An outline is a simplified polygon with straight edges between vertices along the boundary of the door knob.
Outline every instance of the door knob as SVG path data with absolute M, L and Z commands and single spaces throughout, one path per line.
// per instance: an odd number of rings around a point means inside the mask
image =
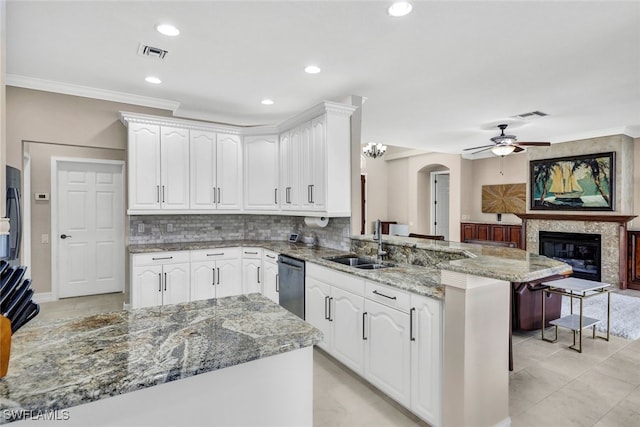
M 62 239 L 70 238 L 72 237 L 71 235 L 61 234 L 60 237 Z

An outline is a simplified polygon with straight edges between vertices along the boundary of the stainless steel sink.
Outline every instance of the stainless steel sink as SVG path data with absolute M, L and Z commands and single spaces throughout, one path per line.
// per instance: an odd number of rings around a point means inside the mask
M 374 259 L 370 258 L 354 256 L 341 256 L 335 257 L 326 258 L 327 260 L 361 269 L 375 269 L 386 268 L 390 266 L 390 265 L 383 264 L 378 262 Z
M 372 264 L 376 263 L 375 259 L 353 256 L 341 256 L 335 257 L 327 258 L 328 260 L 339 263 L 344 265 L 353 266 Z

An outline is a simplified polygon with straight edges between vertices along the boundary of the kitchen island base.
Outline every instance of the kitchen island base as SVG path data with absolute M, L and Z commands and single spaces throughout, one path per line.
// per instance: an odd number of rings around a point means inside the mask
M 268 357 L 105 399 L 65 409 L 67 420 L 59 420 L 65 414 L 59 414 L 58 420 L 49 421 L 38 419 L 17 421 L 11 425 L 58 426 L 179 426 L 313 426 L 313 346 Z

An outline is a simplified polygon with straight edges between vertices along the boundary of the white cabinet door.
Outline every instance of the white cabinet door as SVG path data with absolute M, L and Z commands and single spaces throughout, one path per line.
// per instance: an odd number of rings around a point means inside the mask
M 411 320 L 413 324 L 412 330 L 413 334 L 411 342 L 411 375 L 412 381 L 411 404 L 411 410 L 416 414 L 431 424 L 437 426 L 441 425 L 442 368 L 442 309 L 439 301 L 425 297 L 411 294 Z
M 365 342 L 363 339 L 363 324 L 364 298 L 338 288 L 332 286 L 330 303 L 332 307 L 331 312 L 331 318 L 333 331 L 332 338 L 331 354 L 355 372 L 362 375 L 363 371 Z
M 279 167 L 278 154 L 278 138 L 274 135 L 267 136 L 257 136 L 245 137 L 244 144 L 244 160 L 245 180 L 244 184 L 245 198 L 245 208 L 253 210 L 277 210 L 279 205 L 278 184 L 278 171 Z
M 267 253 L 263 262 L 264 273 L 263 274 L 263 281 L 262 292 L 265 296 L 269 298 L 277 304 L 279 304 L 278 273 L 278 267 L 277 263 L 268 261 Z
M 242 294 L 242 276 L 241 259 L 228 259 L 226 260 L 218 260 L 216 263 L 216 297 L 220 298 L 228 296 L 238 295 Z
M 313 210 L 313 194 L 312 196 L 314 181 L 314 165 L 315 163 L 313 157 L 314 153 L 313 146 L 313 138 L 311 122 L 307 122 L 299 127 L 299 134 L 301 154 L 301 170 L 300 174 L 301 178 L 301 184 L 300 195 L 302 208 L 306 210 Z
M 142 209 L 147 210 L 160 209 L 160 126 L 137 123 L 130 123 L 128 127 L 128 176 L 129 184 L 128 209 Z
M 318 346 L 329 352 L 331 351 L 330 344 L 332 339 L 331 336 L 332 329 L 329 320 L 329 299 L 331 295 L 331 286 L 315 279 L 307 276 L 305 280 L 305 320 L 312 325 L 320 330 L 323 334 L 323 340 L 318 343 Z
M 411 367 L 409 319 L 409 315 L 370 300 L 365 299 L 365 332 L 366 342 L 364 374 L 365 378 L 385 393 L 401 404 L 408 407 L 410 403 L 411 383 L 410 371 Z
M 217 188 L 216 177 L 216 134 L 212 132 L 196 130 L 190 130 L 190 209 L 216 209 Z
M 240 137 L 236 135 L 220 134 L 217 135 L 217 157 L 216 164 L 217 186 L 216 203 L 217 201 L 217 209 L 230 210 L 240 210 L 242 202 L 242 149 Z
M 163 305 L 170 304 L 176 304 L 190 301 L 190 263 L 178 263 L 176 264 L 165 264 L 163 267 Z
M 301 153 L 300 136 L 300 128 L 295 128 L 289 132 L 283 133 L 280 137 L 280 166 L 281 180 L 280 191 L 281 193 L 280 204 L 283 210 L 300 210 L 300 195 L 301 178 L 300 174 L 301 164 L 300 151 Z
M 181 128 L 166 127 L 164 125 L 161 130 L 161 201 L 163 209 L 189 209 L 189 130 Z
M 312 128 L 312 156 L 309 162 L 313 165 L 312 179 L 311 198 L 314 210 L 326 210 L 326 175 L 327 171 L 326 158 L 326 121 L 324 115 L 313 120 L 311 124 Z
M 242 259 L 242 283 L 243 293 L 246 294 L 258 292 L 262 292 L 262 282 L 261 273 L 262 275 L 261 266 L 262 263 L 261 259 Z
M 216 284 L 215 286 L 216 263 L 213 261 L 209 262 L 199 262 L 191 263 L 191 301 L 215 298 Z
M 151 266 L 141 266 L 132 268 L 131 293 L 131 302 L 133 308 L 139 308 L 157 306 L 162 305 L 162 288 L 163 284 L 162 265 L 155 265 Z

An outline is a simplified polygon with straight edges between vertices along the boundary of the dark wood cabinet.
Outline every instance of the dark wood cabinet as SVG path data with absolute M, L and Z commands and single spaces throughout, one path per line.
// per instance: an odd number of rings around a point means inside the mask
M 627 231 L 627 252 L 628 256 L 627 269 L 627 287 L 631 289 L 640 290 L 640 231 Z
M 514 224 L 475 223 L 469 223 L 461 222 L 461 241 L 470 240 L 483 240 L 501 242 L 512 242 L 516 243 L 517 247 L 521 249 L 525 249 L 525 245 L 522 238 L 522 226 Z

